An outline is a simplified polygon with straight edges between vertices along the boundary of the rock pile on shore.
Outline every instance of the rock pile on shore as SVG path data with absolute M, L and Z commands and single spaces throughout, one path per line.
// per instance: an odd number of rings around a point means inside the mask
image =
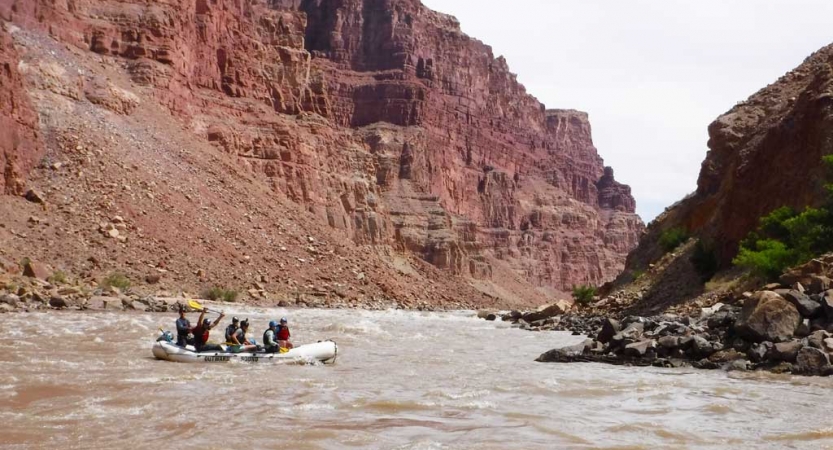
M 770 284 L 755 292 L 747 292 L 689 315 L 667 314 L 647 317 L 639 316 L 618 317 L 613 311 L 607 316 L 597 314 L 599 309 L 570 311 L 569 306 L 548 305 L 531 314 L 514 311 L 502 314 L 480 312 L 479 317 L 495 320 L 499 318 L 531 331 L 570 331 L 574 334 L 593 337 L 577 345 L 550 350 L 537 357 L 538 362 L 597 362 L 621 365 L 676 367 L 691 366 L 703 369 L 758 370 L 816 376 L 833 376 L 833 280 L 829 277 L 833 271 L 833 256 L 826 256 L 784 274 L 778 283 Z
M 749 295 L 736 305 L 718 304 L 711 308 L 704 308 L 699 318 L 670 315 L 647 317 L 630 316 L 620 321 L 612 318 L 570 316 L 552 320 L 561 324 L 566 320 L 570 327 L 596 337 L 577 345 L 548 351 L 536 360 L 542 362 L 602 362 L 614 364 L 672 367 L 691 366 L 704 369 L 753 370 L 763 369 L 775 372 L 825 376 L 833 374 L 830 358 L 833 350 L 833 290 L 828 290 L 830 279 L 820 279 L 808 291 L 799 283 L 792 288 L 768 286 L 771 290 L 763 290 Z

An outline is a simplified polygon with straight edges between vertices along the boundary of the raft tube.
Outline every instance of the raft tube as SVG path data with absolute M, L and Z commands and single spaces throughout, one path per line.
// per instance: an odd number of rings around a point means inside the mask
M 162 360 L 184 363 L 224 363 L 236 361 L 251 363 L 294 363 L 299 364 L 319 362 L 327 364 L 334 363 L 339 349 L 334 341 L 326 341 L 298 346 L 285 353 L 273 353 L 255 352 L 241 353 L 219 352 L 207 352 L 197 353 L 192 346 L 184 348 L 166 341 L 159 341 L 154 344 L 152 351 L 155 358 Z

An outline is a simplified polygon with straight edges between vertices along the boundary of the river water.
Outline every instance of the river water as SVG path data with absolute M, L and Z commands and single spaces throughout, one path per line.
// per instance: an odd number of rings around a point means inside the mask
M 302 310 L 295 311 L 240 308 L 230 313 L 251 318 L 258 339 L 267 321 L 288 314 L 296 344 L 332 337 L 340 347 L 338 362 L 331 366 L 250 365 L 245 363 L 193 365 L 152 360 L 150 349 L 159 326 L 172 329 L 175 315 L 46 313 L 3 315 L 0 326 L 0 449 L 58 448 L 62 449 L 165 448 L 188 449 L 332 449 L 355 448 L 400 449 L 475 449 L 540 448 L 613 449 L 788 448 L 805 449 L 833 448 L 833 429 L 829 404 L 833 379 L 828 379 L 670 369 L 630 368 L 590 364 L 540 364 L 533 361 L 543 351 L 582 340 L 564 333 L 532 333 L 473 318 L 471 313 L 432 313 Z

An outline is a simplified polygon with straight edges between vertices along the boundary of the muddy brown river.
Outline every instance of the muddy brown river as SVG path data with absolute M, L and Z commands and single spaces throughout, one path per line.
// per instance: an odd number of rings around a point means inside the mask
M 389 449 L 646 449 L 667 448 L 810 449 L 833 448 L 833 423 L 830 419 L 831 379 L 651 368 L 629 368 L 590 364 L 558 365 L 533 362 L 544 351 L 581 340 L 566 333 L 532 333 L 473 318 L 471 313 L 430 313 L 302 310 L 296 311 L 239 308 L 228 313 L 251 318 L 257 339 L 269 319 L 288 315 L 296 344 L 332 337 L 340 347 L 338 362 L 331 366 L 260 365 L 243 363 L 191 365 L 153 360 L 150 350 L 159 326 L 171 329 L 176 315 L 43 313 L 0 316 L 0 447 L 4 449 L 231 449 L 333 449 L 356 448 Z

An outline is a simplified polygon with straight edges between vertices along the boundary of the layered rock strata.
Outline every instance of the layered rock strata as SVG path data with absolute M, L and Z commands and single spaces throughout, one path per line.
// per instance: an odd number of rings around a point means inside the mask
M 0 15 L 18 26 L 44 33 L 79 49 L 100 55 L 104 63 L 118 65 L 129 78 L 132 86 L 119 86 L 106 79 L 86 77 L 69 98 L 93 103 L 121 115 L 129 115 L 141 100 L 130 96 L 130 89 L 142 91 L 180 118 L 184 127 L 234 158 L 281 195 L 303 206 L 321 221 L 344 233 L 357 243 L 408 251 L 450 273 L 478 280 L 478 287 L 500 297 L 513 290 L 541 296 L 580 284 L 599 284 L 612 278 L 622 269 L 624 256 L 635 245 L 642 228 L 629 188 L 616 182 L 611 169 L 606 169 L 592 142 L 587 114 L 569 110 L 548 110 L 525 91 L 502 58 L 494 58 L 489 47 L 463 34 L 455 18 L 428 10 L 418 0 L 261 0 L 75 1 L 71 5 L 45 0 L 2 0 Z
M 42 145 L 37 130 L 37 117 L 25 91 L 23 80 L 18 70 L 19 57 L 7 28 L 0 23 L 0 193 L 19 195 L 24 192 L 25 182 L 25 175 L 31 168 L 42 152 Z

